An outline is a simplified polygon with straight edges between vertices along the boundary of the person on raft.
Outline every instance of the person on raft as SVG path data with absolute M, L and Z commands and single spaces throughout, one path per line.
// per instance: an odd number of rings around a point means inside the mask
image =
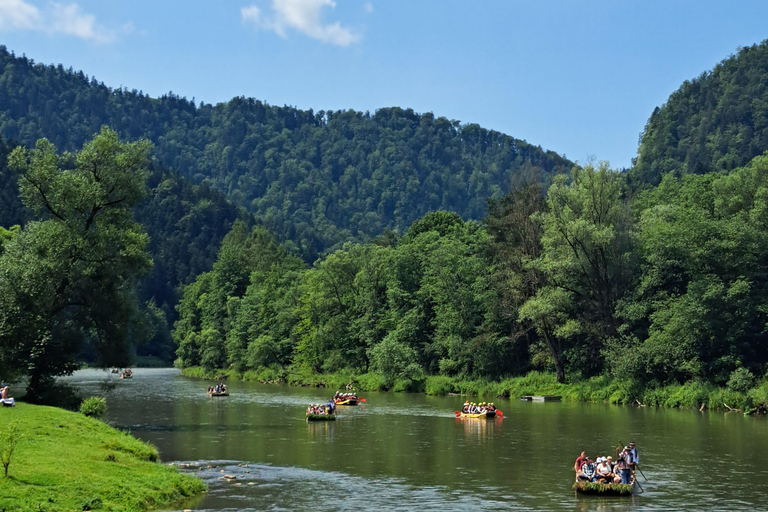
M 590 459 L 586 457 L 584 462 L 577 473 L 577 479 L 583 481 L 588 481 L 590 482 L 595 481 L 596 473 L 596 466 L 594 462 Z
M 465 414 L 478 414 L 490 412 L 495 412 L 496 409 L 493 403 L 484 403 L 477 404 L 466 401 L 463 406 L 461 412 Z
M 332 414 L 332 410 L 328 406 L 315 404 L 310 404 L 307 410 L 307 415 L 328 415 Z
M 633 460 L 629 446 L 625 446 L 618 458 L 615 468 L 616 472 L 620 475 L 620 483 L 624 484 L 628 484 L 631 482 L 632 474 Z

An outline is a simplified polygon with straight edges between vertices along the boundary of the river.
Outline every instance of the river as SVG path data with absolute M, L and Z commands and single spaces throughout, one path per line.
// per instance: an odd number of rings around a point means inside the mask
M 207 382 L 183 377 L 174 369 L 136 369 L 132 380 L 119 380 L 104 372 L 85 369 L 66 379 L 87 394 L 104 394 L 108 403 L 107 422 L 157 446 L 164 462 L 180 464 L 208 482 L 210 493 L 182 507 L 208 511 L 261 510 L 532 510 L 768 510 L 764 494 L 768 487 L 768 425 L 764 418 L 686 410 L 611 406 L 598 404 L 535 403 L 495 398 L 504 420 L 456 420 L 453 412 L 464 402 L 461 397 L 438 397 L 400 393 L 361 393 L 368 401 L 359 407 L 340 407 L 337 422 L 307 423 L 303 415 L 308 404 L 324 402 L 335 390 L 229 382 L 230 397 L 213 399 L 206 395 Z M 572 492 L 574 460 L 583 449 L 591 457 L 611 454 L 619 442 L 636 441 L 644 475 L 638 479 L 644 491 L 629 497 L 587 497 Z M 110 380 L 118 384 L 105 394 L 104 382 Z

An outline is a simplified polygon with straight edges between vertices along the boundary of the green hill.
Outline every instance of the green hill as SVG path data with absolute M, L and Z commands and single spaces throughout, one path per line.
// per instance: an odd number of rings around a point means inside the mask
M 172 94 L 153 99 L 141 92 L 110 88 L 83 73 L 59 66 L 45 66 L 11 53 L 2 47 L 0 51 L 0 135 L 30 146 L 39 137 L 49 138 L 60 150 L 76 150 L 104 125 L 108 125 L 127 141 L 144 137 L 154 142 L 157 162 L 198 184 L 205 181 L 256 216 L 282 241 L 292 241 L 307 263 L 348 240 L 366 241 L 388 229 L 403 232 L 413 221 L 438 208 L 456 212 L 466 219 L 479 219 L 485 212 L 485 197 L 499 197 L 509 191 L 512 181 L 519 177 L 536 175 L 546 182 L 551 174 L 569 169 L 572 164 L 555 153 L 474 124 L 467 125 L 428 113 L 418 114 L 409 109 L 385 108 L 372 114 L 352 111 L 305 111 L 290 107 L 278 107 L 241 96 L 217 105 L 198 104 Z
M 702 174 L 741 167 L 755 157 L 768 150 L 768 39 L 760 44 L 742 48 L 734 55 L 722 61 L 714 69 L 686 82 L 672 94 L 663 106 L 654 110 L 642 135 L 636 165 L 628 174 L 633 186 L 659 183 L 664 174 L 672 172 L 678 174 Z

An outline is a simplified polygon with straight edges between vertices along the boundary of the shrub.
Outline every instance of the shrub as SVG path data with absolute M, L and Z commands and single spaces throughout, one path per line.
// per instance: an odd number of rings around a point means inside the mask
M 8 471 L 17 445 L 23 435 L 18 423 L 14 421 L 8 425 L 5 431 L 0 436 L 0 461 L 2 462 L 4 470 L 4 477 L 8 478 Z
M 754 386 L 755 382 L 755 379 L 752 373 L 746 368 L 738 368 L 730 374 L 730 377 L 727 383 L 727 387 L 732 391 L 739 393 L 744 393 Z
M 86 416 L 90 417 L 99 418 L 103 417 L 106 412 L 107 407 L 105 399 L 100 397 L 91 397 L 84 400 L 83 401 L 80 407 L 80 412 Z
M 446 376 L 431 376 L 426 379 L 425 389 L 427 395 L 445 395 L 449 393 L 455 392 L 452 379 Z

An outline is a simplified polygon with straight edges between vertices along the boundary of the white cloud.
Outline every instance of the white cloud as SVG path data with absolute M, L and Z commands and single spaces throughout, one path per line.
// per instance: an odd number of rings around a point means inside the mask
M 12 29 L 37 31 L 47 33 L 51 35 L 58 34 L 72 36 L 98 43 L 107 43 L 116 39 L 116 34 L 97 24 L 95 16 L 90 14 L 84 13 L 76 3 L 65 5 L 53 2 L 48 4 L 43 10 L 23 0 L 0 0 L 0 30 L 8 30 Z
M 335 8 L 336 4 L 333 0 L 273 0 L 272 7 L 272 15 L 264 18 L 259 8 L 254 5 L 241 8 L 241 14 L 243 21 L 252 23 L 256 29 L 272 30 L 280 36 L 286 39 L 288 29 L 296 30 L 312 38 L 322 42 L 340 46 L 346 46 L 360 41 L 360 35 L 341 25 L 338 21 L 328 24 L 323 24 L 321 17 L 321 10 L 325 7 Z
M 25 30 L 33 29 L 41 25 L 42 19 L 39 9 L 32 5 L 28 4 L 22 0 L 0 0 L 0 29 L 5 30 L 15 28 Z
M 369 2 L 365 4 L 365 6 L 366 12 L 371 13 L 373 12 L 374 8 L 373 9 L 373 4 L 370 2 Z

